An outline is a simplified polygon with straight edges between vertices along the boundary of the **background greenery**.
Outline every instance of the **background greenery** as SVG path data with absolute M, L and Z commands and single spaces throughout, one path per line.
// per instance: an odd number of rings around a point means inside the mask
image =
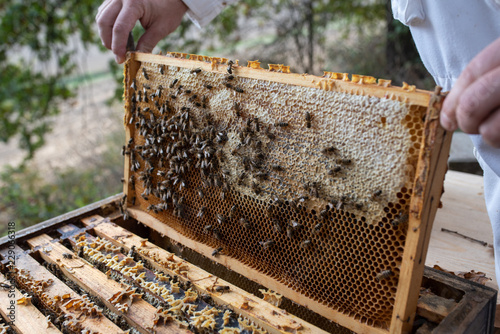
M 0 174 L 0 208 L 3 226 L 10 220 L 19 221 L 18 227 L 22 228 L 85 205 L 121 191 L 122 160 L 119 153 L 123 140 L 123 133 L 111 133 L 106 141 L 106 149 L 92 165 L 80 168 L 54 170 L 50 179 L 31 162 L 37 151 L 44 145 L 46 136 L 50 134 L 55 116 L 61 112 L 62 102 L 75 96 L 78 80 L 73 81 L 78 60 L 74 57 L 77 49 L 70 41 L 76 39 L 86 48 L 95 45 L 101 46 L 94 20 L 100 0 L 5 0 L 0 3 L 0 140 L 4 142 L 16 141 L 26 155 L 21 165 L 5 167 Z M 291 65 L 293 71 L 322 75 L 322 70 L 356 73 L 389 79 L 398 85 L 405 81 L 429 90 L 433 83 L 420 61 L 407 28 L 392 19 L 389 0 L 271 0 L 246 0 L 230 6 L 208 26 L 200 31 L 188 20 L 184 20 L 178 29 L 160 43 L 159 49 L 221 56 L 242 61 L 258 59 L 263 63 L 283 63 Z M 122 67 L 110 62 L 110 72 L 116 80 L 117 85 L 113 100 L 118 103 L 121 99 Z M 138 25 L 134 30 L 136 41 L 143 30 Z

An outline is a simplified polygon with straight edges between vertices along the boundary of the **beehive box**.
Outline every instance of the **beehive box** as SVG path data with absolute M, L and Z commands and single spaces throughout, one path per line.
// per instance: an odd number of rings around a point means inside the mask
M 399 333 L 409 331 L 414 317 L 432 221 L 439 202 L 451 136 L 439 127 L 439 111 L 443 97 L 438 90 L 432 92 L 417 90 L 414 86 L 392 87 L 389 82 L 368 77 L 328 72 L 322 77 L 290 73 L 289 67 L 271 64 L 269 70 L 262 69 L 257 61 L 244 66 L 226 59 L 174 53 L 164 56 L 132 53 L 125 67 L 125 89 L 127 142 L 123 149 L 125 157 L 124 213 L 202 254 L 337 323 L 358 333 Z

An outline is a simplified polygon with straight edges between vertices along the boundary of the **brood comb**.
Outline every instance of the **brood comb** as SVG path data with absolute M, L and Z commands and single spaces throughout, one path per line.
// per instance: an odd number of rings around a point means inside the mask
M 124 147 L 125 161 L 124 212 L 173 239 L 346 327 L 357 332 L 393 333 L 407 331 L 413 321 L 431 226 L 441 193 L 450 135 L 440 128 L 438 117 L 443 96 L 438 92 L 418 91 L 414 86 L 392 87 L 389 81 L 369 77 L 328 72 L 322 77 L 294 74 L 284 65 L 269 65 L 269 70 L 262 69 L 258 62 L 250 62 L 244 67 L 228 59 L 172 53 L 165 57 L 132 52 L 125 67 L 125 86 L 127 143 Z

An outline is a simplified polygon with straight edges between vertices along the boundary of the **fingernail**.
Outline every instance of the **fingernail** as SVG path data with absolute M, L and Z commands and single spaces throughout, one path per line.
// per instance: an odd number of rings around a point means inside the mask
M 447 130 L 451 131 L 455 130 L 455 128 L 454 124 L 449 118 L 446 114 L 442 113 L 441 112 L 440 122 L 441 120 L 441 125 Z
M 115 59 L 118 64 L 122 64 L 124 62 L 124 58 L 120 56 L 116 55 L 115 58 Z

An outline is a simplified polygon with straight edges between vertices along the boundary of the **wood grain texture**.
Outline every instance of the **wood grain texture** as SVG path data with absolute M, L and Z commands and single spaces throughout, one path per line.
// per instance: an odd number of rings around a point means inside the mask
M 443 208 L 439 209 L 436 216 L 431 236 L 427 258 L 425 264 L 430 267 L 437 265 L 447 270 L 457 272 L 468 272 L 472 270 L 485 273 L 491 280 L 486 285 L 498 290 L 497 280 L 495 273 L 494 253 L 492 248 L 493 240 L 492 228 L 487 213 L 484 198 L 483 177 L 454 171 L 448 171 L 444 185 L 445 192 L 442 198 Z M 443 227 L 488 243 L 486 247 L 474 242 L 464 239 L 452 234 L 441 231 Z
M 12 300 L 14 301 L 14 314 L 15 318 L 12 322 L 11 326 L 15 331 L 16 333 L 23 334 L 30 334 L 34 333 L 41 334 L 59 334 L 61 333 L 35 306 L 31 304 L 25 305 L 17 305 L 16 300 L 22 297 L 23 295 L 18 289 L 14 289 L 15 299 L 9 297 L 9 291 L 2 288 L 0 291 L 0 315 L 9 322 L 9 316 L 10 312 L 8 309 Z M 0 279 L 3 281 L 7 279 L 4 275 L 0 274 Z

